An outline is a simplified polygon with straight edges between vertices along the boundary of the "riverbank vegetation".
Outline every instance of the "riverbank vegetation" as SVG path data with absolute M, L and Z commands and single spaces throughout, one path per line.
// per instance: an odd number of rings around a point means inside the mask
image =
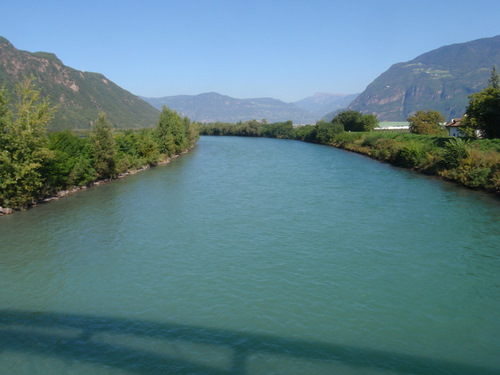
M 25 79 L 12 94 L 4 90 L 0 91 L 0 207 L 25 208 L 61 191 L 80 186 L 86 186 L 101 180 L 113 179 L 121 175 L 144 167 L 158 164 L 193 147 L 199 137 L 197 126 L 187 118 L 183 118 L 176 112 L 164 107 L 161 113 L 156 127 L 137 130 L 128 130 L 116 131 L 107 120 L 105 114 L 101 113 L 89 131 L 76 133 L 68 131 L 54 132 L 48 133 L 47 127 L 54 115 L 56 109 L 40 96 L 34 85 L 33 79 Z
M 458 138 L 448 136 L 441 125 L 445 118 L 437 111 L 418 111 L 407 119 L 409 123 L 409 134 L 397 132 L 375 132 L 379 122 L 374 115 L 366 115 L 350 110 L 339 113 L 331 122 L 320 121 L 313 125 L 294 127 L 291 121 L 270 124 L 254 120 L 238 124 L 220 123 L 205 124 L 200 127 L 200 135 L 225 135 L 248 136 L 292 139 L 329 145 L 367 155 L 381 161 L 453 181 L 465 186 L 499 194 L 500 192 L 500 80 L 495 66 L 487 87 L 478 93 L 472 94 L 463 121 L 464 127 L 459 130 L 464 137 Z
M 337 120 L 329 123 L 321 121 L 314 125 L 309 125 L 294 127 L 290 121 L 270 124 L 253 120 L 243 123 L 232 124 L 226 123 L 213 123 L 200 126 L 200 135 L 225 135 L 265 137 L 291 139 L 334 146 L 343 149 L 367 155 L 378 160 L 457 182 L 467 187 L 480 189 L 490 192 L 500 193 L 500 139 L 465 139 L 439 135 L 401 133 L 397 132 L 378 132 L 374 131 L 352 132 L 345 131 L 342 123 Z

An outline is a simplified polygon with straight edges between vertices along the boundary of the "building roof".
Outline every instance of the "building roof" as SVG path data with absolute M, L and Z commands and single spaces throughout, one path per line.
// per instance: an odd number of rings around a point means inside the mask
M 458 118 L 460 119 L 452 119 L 451 122 L 448 123 L 444 126 L 449 127 L 458 127 L 462 126 L 462 118 Z

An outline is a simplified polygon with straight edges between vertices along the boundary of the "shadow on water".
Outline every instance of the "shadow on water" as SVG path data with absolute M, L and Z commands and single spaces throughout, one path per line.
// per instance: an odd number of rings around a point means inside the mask
M 227 374 L 250 374 L 249 361 L 255 362 L 267 358 L 277 358 L 295 361 L 310 361 L 324 365 L 342 366 L 353 371 L 360 369 L 403 374 L 500 374 L 500 370 L 410 355 L 335 344 L 327 344 L 301 340 L 167 323 L 161 323 L 97 316 L 4 310 L 0 310 L 0 357 L 7 352 L 34 354 L 85 363 L 101 365 L 140 374 L 208 374 L 212 375 Z M 202 357 L 214 355 L 224 359 L 214 363 Z M 261 373 L 272 372 L 261 369 Z M 179 350 L 187 346 L 188 350 Z

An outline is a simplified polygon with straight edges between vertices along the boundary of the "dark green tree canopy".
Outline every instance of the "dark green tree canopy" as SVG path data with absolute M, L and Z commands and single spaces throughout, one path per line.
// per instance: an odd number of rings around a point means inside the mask
M 108 122 L 104 113 L 100 113 L 96 122 L 93 126 L 90 138 L 93 146 L 94 158 L 94 168 L 98 179 L 104 179 L 116 177 L 115 154 L 116 153 L 115 146 L 115 141 L 113 135 L 113 130 Z
M 500 90 L 499 77 L 495 66 L 492 71 L 491 77 L 489 81 L 489 85 L 480 92 L 473 94 L 469 96 L 470 101 L 466 111 L 466 115 L 463 121 L 465 127 L 464 132 L 469 135 L 474 135 L 477 129 L 484 138 L 500 138 Z
M 495 89 L 500 89 L 500 79 L 497 70 L 496 65 L 495 65 L 492 70 L 491 76 L 489 80 L 489 86 Z
M 332 119 L 332 123 L 337 124 L 341 124 L 344 128 L 345 131 L 363 132 L 368 132 L 374 130 L 378 125 L 378 120 L 376 116 L 372 114 L 363 115 L 361 112 L 351 110 L 347 110 L 340 113 Z
M 7 94 L 3 89 L 0 93 L 0 205 L 6 205 L 17 208 L 24 207 L 35 201 L 44 184 L 43 165 L 54 156 L 47 146 L 46 129 L 55 112 L 54 108 L 50 106 L 48 100 L 41 98 L 40 91 L 35 88 L 34 78 L 27 78 L 17 85 L 15 92 L 17 100 L 10 109 Z

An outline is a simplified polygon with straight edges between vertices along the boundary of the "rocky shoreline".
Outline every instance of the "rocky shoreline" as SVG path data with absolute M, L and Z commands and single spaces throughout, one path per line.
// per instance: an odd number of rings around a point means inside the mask
M 55 194 L 44 198 L 36 202 L 30 206 L 30 208 L 38 206 L 39 204 L 46 203 L 71 195 L 80 191 L 85 190 L 92 187 L 97 186 L 119 179 L 123 178 L 127 176 L 136 174 L 143 171 L 155 166 L 168 164 L 171 160 L 180 156 L 190 151 L 190 149 L 181 153 L 168 158 L 155 164 L 150 165 L 146 165 L 142 167 L 135 170 L 128 171 L 119 175 L 115 178 L 96 181 L 86 185 L 73 187 L 72 189 L 63 190 L 59 191 Z M 16 210 L 12 208 L 0 206 L 0 216 L 3 216 L 13 214 Z

